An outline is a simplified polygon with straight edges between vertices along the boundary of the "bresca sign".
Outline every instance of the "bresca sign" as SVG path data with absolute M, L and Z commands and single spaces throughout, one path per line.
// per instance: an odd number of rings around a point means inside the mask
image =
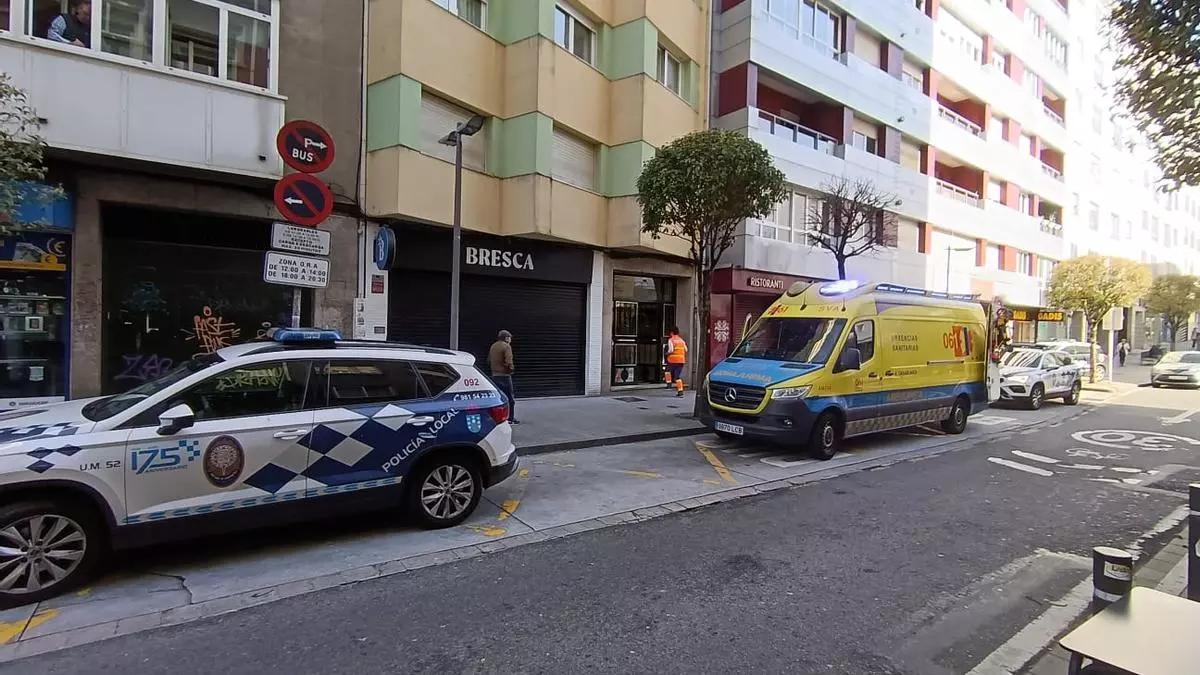
M 314 288 L 323 288 L 328 285 L 329 269 L 329 262 L 325 259 L 271 251 L 266 254 L 264 265 L 264 282 Z
M 495 248 L 482 248 L 474 246 L 465 246 L 465 265 L 475 265 L 498 268 L 515 268 L 529 270 L 535 270 L 534 258 L 533 254 L 520 251 L 514 251 Z
M 271 248 L 280 250 L 312 255 L 328 256 L 330 252 L 331 235 L 329 231 L 277 222 L 272 227 Z
M 570 283 L 587 283 L 591 281 L 593 258 L 592 252 L 585 248 L 557 245 L 529 239 L 488 235 L 476 233 L 464 233 L 462 255 L 463 270 L 464 274 L 499 276 L 535 280 L 556 281 Z M 437 229 L 405 226 L 397 232 L 403 235 L 404 247 L 396 257 L 392 268 L 438 272 L 449 272 L 451 267 L 450 232 Z

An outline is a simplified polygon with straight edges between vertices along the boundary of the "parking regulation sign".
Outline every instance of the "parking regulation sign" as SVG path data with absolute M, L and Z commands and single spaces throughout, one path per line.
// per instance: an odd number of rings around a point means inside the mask
M 299 225 L 315 227 L 325 220 L 331 214 L 333 206 L 333 196 L 328 186 L 322 181 L 308 174 L 299 173 L 286 176 L 276 184 L 274 192 L 274 204 L 286 220 Z
M 330 231 L 307 227 L 301 227 L 287 223 L 275 222 L 272 227 L 272 233 L 271 248 L 280 250 L 312 255 L 326 256 L 330 254 L 331 235 Z
M 274 251 L 265 253 L 263 280 L 268 283 L 299 287 L 322 288 L 327 287 L 329 275 L 329 260 Z
M 335 154 L 334 142 L 330 134 L 322 127 L 312 122 L 300 120 L 285 124 L 277 134 L 277 150 L 287 166 L 304 173 L 318 173 L 328 169 L 334 160 Z

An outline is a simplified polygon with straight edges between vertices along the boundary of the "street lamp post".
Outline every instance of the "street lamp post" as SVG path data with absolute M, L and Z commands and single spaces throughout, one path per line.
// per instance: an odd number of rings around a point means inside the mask
M 455 174 L 452 251 L 450 322 L 450 349 L 457 350 L 459 346 L 459 319 L 461 272 L 461 200 L 462 178 L 462 138 L 472 136 L 480 131 L 485 121 L 484 116 L 474 115 L 468 121 L 458 124 L 455 129 L 439 140 L 441 144 L 455 147 Z
M 964 252 L 977 250 L 973 247 L 955 247 L 947 246 L 947 259 L 946 282 L 946 292 L 948 296 L 950 293 L 951 261 L 951 254 L 954 252 Z

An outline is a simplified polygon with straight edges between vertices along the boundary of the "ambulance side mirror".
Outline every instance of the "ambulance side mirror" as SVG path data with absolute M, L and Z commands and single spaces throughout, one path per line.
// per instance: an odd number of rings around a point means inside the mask
M 861 369 L 861 351 L 857 348 L 847 346 L 842 352 L 834 372 L 840 372 Z
M 194 425 L 195 419 L 193 410 L 187 404 L 179 404 L 162 413 L 159 417 L 160 426 L 157 430 L 158 435 L 171 435 Z

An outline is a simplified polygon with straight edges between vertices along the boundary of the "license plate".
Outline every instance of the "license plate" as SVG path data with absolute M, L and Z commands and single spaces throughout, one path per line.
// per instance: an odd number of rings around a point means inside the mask
M 715 430 L 736 435 L 744 435 L 744 427 L 739 425 L 734 425 L 722 422 L 715 422 Z
M 1176 381 L 1185 381 L 1189 379 L 1188 376 L 1177 375 L 1173 375 L 1168 377 L 1169 380 Z

